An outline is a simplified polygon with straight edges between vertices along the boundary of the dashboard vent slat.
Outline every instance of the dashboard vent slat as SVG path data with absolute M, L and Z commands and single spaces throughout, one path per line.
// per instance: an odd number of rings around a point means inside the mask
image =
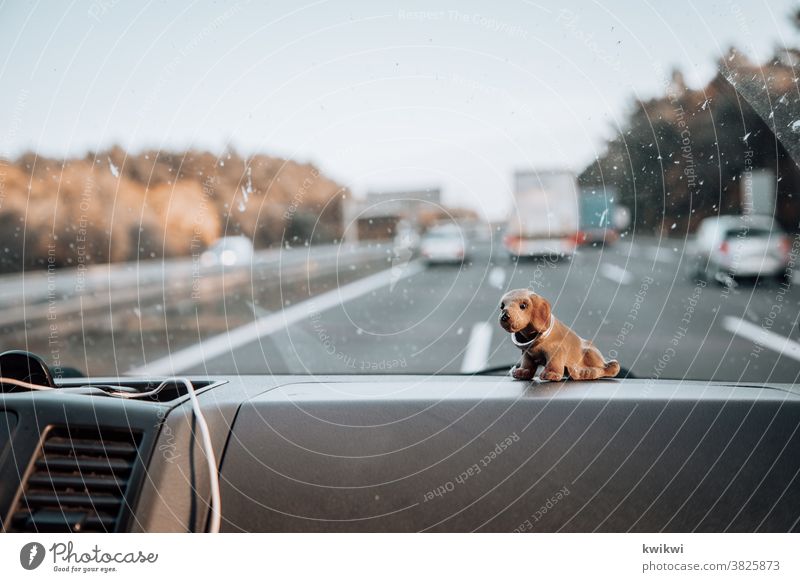
M 126 484 L 125 479 L 120 479 L 114 476 L 70 475 L 48 474 L 39 472 L 28 478 L 28 484 L 30 488 L 53 487 L 77 489 L 88 488 L 100 490 L 123 490 Z
M 56 437 L 48 440 L 45 444 L 45 453 L 51 453 L 64 452 L 68 453 L 74 451 L 79 454 L 86 455 L 100 455 L 104 456 L 121 455 L 127 455 L 135 453 L 136 447 L 130 443 L 100 442 L 84 439 L 72 439 L 72 442 L 67 438 Z
M 24 532 L 116 532 L 125 505 L 129 479 L 138 455 L 139 436 L 123 430 L 113 430 L 53 428 L 46 432 L 36 457 L 22 486 L 19 498 L 10 521 L 11 531 Z
M 36 462 L 37 468 L 52 473 L 58 471 L 63 471 L 67 472 L 78 471 L 82 474 L 87 472 L 102 473 L 116 473 L 128 471 L 131 467 L 127 461 L 118 459 L 100 459 L 88 457 L 75 457 L 61 458 L 55 457 L 51 454 L 45 453 L 46 457 Z

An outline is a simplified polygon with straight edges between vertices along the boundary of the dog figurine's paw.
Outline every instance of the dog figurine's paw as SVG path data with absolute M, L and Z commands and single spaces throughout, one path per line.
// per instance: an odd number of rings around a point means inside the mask
M 514 379 L 521 380 L 531 380 L 534 375 L 534 371 L 527 368 L 517 367 L 512 370 L 512 375 Z
M 570 367 L 568 371 L 571 379 L 576 380 L 593 380 L 599 378 L 603 374 L 603 370 L 598 368 L 580 367 Z
M 563 374 L 560 374 L 554 371 L 545 369 L 540 375 L 540 379 L 544 380 L 549 381 L 557 382 L 563 380 Z

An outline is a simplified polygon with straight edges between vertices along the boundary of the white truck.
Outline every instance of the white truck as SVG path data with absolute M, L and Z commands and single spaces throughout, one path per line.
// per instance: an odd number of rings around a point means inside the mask
M 569 257 L 574 253 L 579 233 L 579 189 L 575 173 L 565 170 L 528 170 L 516 172 L 514 178 L 514 199 L 504 239 L 504 245 L 512 260 L 524 257 L 546 256 L 551 257 Z

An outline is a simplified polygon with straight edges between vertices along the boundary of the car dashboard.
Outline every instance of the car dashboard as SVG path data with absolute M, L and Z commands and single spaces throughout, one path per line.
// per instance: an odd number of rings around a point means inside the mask
M 755 386 L 689 381 L 623 379 L 589 382 L 530 383 L 489 376 L 217 376 L 192 378 L 218 461 L 222 506 L 222 532 L 513 531 L 577 532 L 798 531 L 800 518 L 800 395 L 792 385 Z M 178 383 L 149 400 L 115 399 L 85 386 L 94 383 L 134 385 L 144 390 L 158 379 L 100 378 L 61 380 L 58 389 L 45 392 L 4 392 L 0 404 L 0 518 L 3 532 L 202 532 L 209 524 L 209 476 L 190 401 Z

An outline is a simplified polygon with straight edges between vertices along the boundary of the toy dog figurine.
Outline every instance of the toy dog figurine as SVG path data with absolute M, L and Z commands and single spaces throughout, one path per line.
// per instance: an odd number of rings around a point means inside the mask
M 514 378 L 522 380 L 532 380 L 539 365 L 545 366 L 539 377 L 543 380 L 559 381 L 564 378 L 565 373 L 574 380 L 592 380 L 600 378 L 616 376 L 620 370 L 620 364 L 615 360 L 605 361 L 600 351 L 588 341 L 583 339 L 553 316 L 549 302 L 537 294 L 526 289 L 509 291 L 503 296 L 500 306 L 500 325 L 506 331 L 512 334 L 512 342 L 524 352 L 521 362 L 512 372 Z

